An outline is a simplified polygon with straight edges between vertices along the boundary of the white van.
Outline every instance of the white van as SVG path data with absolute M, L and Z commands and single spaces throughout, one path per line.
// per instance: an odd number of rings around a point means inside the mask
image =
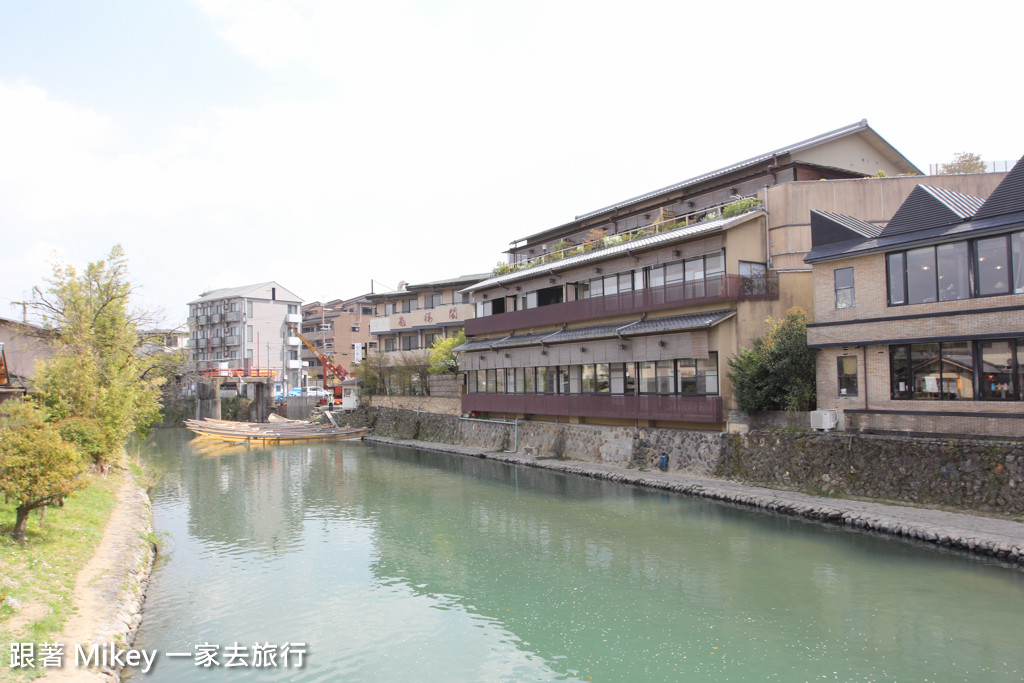
M 301 391 L 301 396 L 313 397 L 318 399 L 328 397 L 331 393 L 330 391 L 318 386 L 311 386 L 307 387 L 303 387 Z

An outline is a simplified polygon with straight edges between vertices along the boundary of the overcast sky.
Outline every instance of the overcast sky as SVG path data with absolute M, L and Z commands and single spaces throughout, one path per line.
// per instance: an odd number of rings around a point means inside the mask
M 991 160 L 1015 160 L 1024 155 L 1021 91 L 1014 79 L 1024 2 L 683 2 L 679 1 L 521 0 L 500 2 L 441 0 L 0 0 L 0 317 L 20 318 L 19 302 L 51 273 L 53 260 L 78 266 L 103 258 L 116 242 L 124 247 L 141 305 L 163 309 L 168 327 L 184 322 L 187 302 L 209 289 L 275 280 L 307 301 L 344 298 L 396 286 L 491 270 L 513 240 L 570 221 L 575 216 L 863 119 L 923 171 L 965 149 Z

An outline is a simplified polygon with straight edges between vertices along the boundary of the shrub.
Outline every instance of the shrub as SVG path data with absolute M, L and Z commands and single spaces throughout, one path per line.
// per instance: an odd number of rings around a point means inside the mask
M 63 420 L 57 425 L 60 435 L 63 440 L 75 445 L 83 455 L 87 457 L 95 465 L 104 465 L 109 448 L 104 439 L 103 431 L 99 424 L 94 420 L 82 417 L 71 417 Z

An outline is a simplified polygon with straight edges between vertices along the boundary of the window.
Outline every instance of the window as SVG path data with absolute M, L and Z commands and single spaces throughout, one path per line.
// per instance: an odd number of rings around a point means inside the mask
M 246 316 L 250 318 L 253 317 L 253 302 L 248 300 L 244 303 L 246 303 Z
M 288 314 L 296 314 L 299 312 L 298 309 L 298 305 L 294 304 L 288 304 L 287 306 L 287 310 Z
M 967 241 L 941 245 L 936 248 L 939 300 L 944 301 L 967 299 L 970 295 L 968 245 Z
M 406 336 L 401 338 L 402 348 L 403 351 L 410 351 L 419 349 L 418 340 L 416 336 Z
M 595 392 L 600 393 L 610 393 L 610 387 L 609 364 L 605 363 L 598 363 L 595 366 L 594 378 L 595 376 Z
M 835 309 L 841 309 L 854 307 L 855 302 L 854 279 L 854 271 L 853 267 L 834 269 Z
M 974 400 L 976 377 L 974 343 L 967 341 L 896 345 L 890 347 L 891 379 L 891 394 L 894 399 L 932 400 Z M 980 352 L 984 358 L 984 349 L 989 342 L 979 342 Z M 1006 350 L 1013 342 L 1006 342 Z
M 1011 400 L 1017 398 L 1016 378 L 1018 371 L 1016 367 L 1017 345 L 1014 340 L 980 341 L 978 358 L 981 372 L 980 383 L 980 399 L 985 400 Z
M 428 294 L 424 296 L 424 309 L 430 309 L 442 306 L 443 305 L 442 298 L 442 294 Z
M 505 393 L 505 387 L 506 369 L 497 369 L 496 372 L 496 376 L 495 389 L 496 393 Z
M 246 325 L 246 342 L 253 342 L 253 325 Z
M 374 313 L 373 308 L 367 307 L 362 307 L 362 315 L 367 315 L 372 316 Z
M 417 300 L 413 299 L 408 299 L 401 302 L 402 309 L 402 313 L 410 313 L 414 311 L 418 310 L 418 304 Z
M 977 277 L 977 295 L 982 296 L 1004 294 L 1009 292 L 1010 277 L 1009 262 L 1009 254 L 1006 235 L 997 237 L 977 240 L 975 250 L 975 266 Z
M 1013 234 L 955 242 L 886 254 L 889 306 L 957 300 L 1024 292 L 1024 233 L 1018 232 Z
M 384 340 L 385 348 L 385 352 L 392 352 L 397 350 L 397 340 L 394 338 L 388 338 Z
M 535 367 L 523 368 L 523 393 L 534 393 L 536 385 L 535 382 Z
M 351 329 L 352 332 L 359 332 L 360 330 L 359 326 L 352 326 Z
M 857 356 L 838 356 L 837 363 L 838 393 L 842 396 L 856 396 L 858 393 L 857 376 Z
M 395 303 L 385 303 L 385 315 L 388 316 L 394 315 L 396 311 Z

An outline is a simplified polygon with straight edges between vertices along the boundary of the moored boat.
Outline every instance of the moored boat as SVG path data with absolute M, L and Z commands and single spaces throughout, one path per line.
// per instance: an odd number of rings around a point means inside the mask
M 198 435 L 235 443 L 258 443 L 262 444 L 288 442 L 328 440 L 352 440 L 361 438 L 367 430 L 363 428 L 333 427 L 301 422 L 252 423 L 244 422 L 233 422 L 206 418 L 202 420 L 186 420 L 186 427 Z

